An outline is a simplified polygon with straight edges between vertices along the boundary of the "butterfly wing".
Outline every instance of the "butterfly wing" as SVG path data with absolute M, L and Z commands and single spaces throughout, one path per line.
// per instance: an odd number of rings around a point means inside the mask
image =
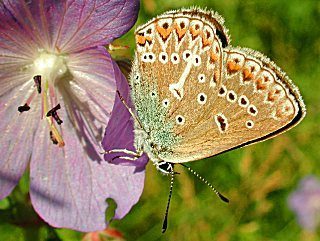
M 224 51 L 223 79 L 221 85 L 211 88 L 209 83 L 206 83 L 207 89 L 205 93 L 208 97 L 208 99 L 200 111 L 195 99 L 188 109 L 193 108 L 198 110 L 191 115 L 186 115 L 186 119 L 193 119 L 193 121 L 183 127 L 176 127 L 175 132 L 179 135 L 183 136 L 182 142 L 175 146 L 174 151 L 175 155 L 171 157 L 171 162 L 182 162 L 191 161 L 212 156 L 233 149 L 268 139 L 278 134 L 291 128 L 300 122 L 305 115 L 305 106 L 298 90 L 284 73 L 271 61 L 260 53 L 249 49 L 228 47 Z M 196 86 L 190 94 L 195 98 L 199 91 Z M 186 109 L 182 111 L 188 113 Z
M 133 102 L 145 133 L 151 136 L 156 136 L 153 141 L 167 151 L 158 151 L 157 157 L 165 161 L 175 163 L 192 161 L 215 155 L 225 151 L 267 139 L 296 125 L 305 115 L 305 108 L 298 90 L 278 67 L 262 54 L 246 49 L 228 47 L 229 43 L 229 38 L 221 17 L 214 13 L 191 9 L 166 13 L 154 19 L 136 30 L 136 36 L 137 48 L 131 81 Z M 151 150 L 145 150 L 152 160 Z
M 148 134 L 156 145 L 161 147 L 161 149 L 172 149 L 173 145 L 179 142 L 180 137 L 175 134 L 172 129 L 176 123 L 178 118 L 176 112 L 187 107 L 191 100 L 188 92 L 192 91 L 193 86 L 187 84 L 190 75 L 197 75 L 200 82 L 209 81 L 212 86 L 222 82 L 222 53 L 223 46 L 227 46 L 229 42 L 227 31 L 223 26 L 223 19 L 215 13 L 192 9 L 177 12 L 173 11 L 164 14 L 152 20 L 140 27 L 135 32 L 137 47 L 133 69 L 130 80 L 132 99 L 139 119 L 144 132 Z M 207 76 L 197 74 L 203 72 L 207 69 L 211 70 Z M 142 141 L 146 138 L 136 136 L 136 142 Z M 167 156 L 169 152 L 160 151 L 163 156 Z M 150 152 L 144 146 L 144 151 L 148 152 L 150 157 Z M 202 88 L 206 88 L 204 84 Z

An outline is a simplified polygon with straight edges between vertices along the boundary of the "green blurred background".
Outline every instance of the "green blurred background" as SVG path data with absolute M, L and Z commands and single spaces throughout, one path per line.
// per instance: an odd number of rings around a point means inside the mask
M 215 10 L 225 18 L 227 27 L 232 38 L 232 45 L 252 48 L 266 54 L 286 72 L 300 89 L 307 107 L 307 116 L 299 125 L 289 132 L 270 140 L 204 160 L 188 164 L 202 175 L 231 200 L 230 204 L 223 203 L 210 189 L 181 167 L 176 168 L 181 174 L 177 176 L 170 209 L 168 230 L 164 235 L 160 233 L 168 195 L 169 178 L 160 174 L 151 164 L 147 166 L 145 189 L 140 201 L 124 219 L 112 221 L 111 226 L 123 233 L 125 240 L 144 241 L 162 240 L 187 241 L 209 240 L 226 241 L 230 240 L 251 241 L 320 240 L 320 230 L 313 232 L 305 230 L 298 225 L 295 214 L 288 206 L 288 197 L 297 187 L 300 180 L 306 176 L 313 175 L 320 177 L 320 77 L 320 1 L 302 0 L 281 1 L 277 0 L 246 1 L 234 0 L 213 0 L 209 1 L 199 0 L 142 0 L 137 26 L 167 10 L 193 6 Z M 1 219 L 0 224 L 0 240 L 48 240 L 66 241 L 81 240 L 84 234 L 74 231 L 51 228 L 40 222 L 29 204 L 25 199 L 28 189 L 26 185 L 27 174 L 23 179 L 10 198 L 0 202 Z M 116 58 L 121 55 L 132 56 L 134 49 L 134 41 L 133 30 L 114 43 L 118 45 L 126 45 L 131 48 L 120 53 L 113 53 Z M 16 223 L 10 216 L 26 217 L 26 226 L 22 222 Z M 12 200 L 19 204 L 14 210 L 6 211 Z

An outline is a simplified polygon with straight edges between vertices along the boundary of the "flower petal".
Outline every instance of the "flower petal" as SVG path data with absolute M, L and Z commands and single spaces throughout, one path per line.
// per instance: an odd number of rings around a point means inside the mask
M 60 116 L 63 121 L 62 129 L 65 147 L 60 148 L 52 144 L 46 126 L 41 126 L 35 135 L 37 142 L 33 149 L 30 171 L 31 178 L 30 185 L 31 198 L 34 208 L 42 218 L 52 226 L 69 228 L 81 231 L 92 231 L 101 230 L 106 227 L 105 212 L 108 205 L 105 199 L 112 198 L 117 204 L 114 218 L 118 219 L 126 215 L 135 203 L 139 200 L 144 184 L 144 170 L 139 170 L 135 167 L 119 166 L 107 163 L 103 160 L 98 142 L 102 137 L 102 131 L 105 127 L 105 121 L 101 121 L 102 114 L 89 108 L 79 110 L 86 105 L 66 102 L 61 104 Z M 88 75 L 75 75 L 78 79 L 73 82 L 83 84 Z M 118 67 L 113 62 L 114 74 L 117 78 L 122 77 Z M 102 76 L 97 75 L 93 82 L 92 91 L 96 89 L 95 85 Z M 93 69 L 93 74 L 100 69 L 88 66 L 88 69 Z M 85 95 L 80 94 L 79 100 L 83 99 Z M 88 101 L 92 96 L 89 89 Z M 92 58 L 91 61 L 96 61 L 101 58 Z M 89 78 L 86 85 L 90 85 Z M 96 95 L 103 95 L 99 91 Z M 84 80 L 78 80 L 81 76 Z M 88 87 L 83 90 L 88 91 Z M 103 104 L 103 100 L 98 100 Z M 72 111 L 68 108 L 72 106 Z
M 96 48 L 69 55 L 68 65 L 71 73 L 74 79 L 69 83 L 64 83 L 64 90 L 72 89 L 73 93 L 65 93 L 68 95 L 73 94 L 80 101 L 85 104 L 93 111 L 97 113 L 95 117 L 106 124 L 106 115 L 109 116 L 113 107 L 116 88 L 116 83 L 115 78 L 119 77 L 114 73 L 114 69 L 119 67 L 114 65 L 110 55 L 104 47 L 98 47 Z M 103 112 L 99 112 L 99 108 Z
M 57 28 L 54 28 L 55 45 L 65 52 L 76 52 L 83 49 L 110 43 L 115 39 L 127 32 L 134 24 L 137 18 L 140 2 L 137 0 L 119 0 L 107 1 L 103 0 L 87 1 L 73 1 L 69 0 L 66 3 L 59 19 L 62 19 Z
M 77 52 L 81 50 L 101 45 L 105 45 L 127 32 L 135 23 L 139 9 L 139 0 L 114 0 L 110 1 L 98 0 L 89 1 L 81 0 L 77 1 L 69 0 L 59 0 L 55 1 L 49 0 L 40 1 L 8 0 L 0 1 L 0 21 L 1 23 L 0 32 L 7 34 L 6 39 L 10 39 L 11 46 L 24 52 L 30 56 L 36 45 L 49 51 L 72 52 Z M 0 39 L 0 43 L 4 44 L 5 42 Z M 1 31 L 4 27 L 6 31 Z
M 35 129 L 36 131 L 40 117 L 40 108 L 37 108 L 40 103 L 35 103 L 35 109 L 32 104 L 30 111 L 20 114 L 17 109 L 17 107 L 25 103 L 27 97 L 28 90 L 32 89 L 33 83 L 29 80 L 24 86 L 13 89 L 0 97 L 0 151 L 1 155 L 0 162 L 0 200 L 10 194 L 12 190 L 16 185 L 28 165 L 32 150 Z
M 105 45 L 127 32 L 134 24 L 137 18 L 139 7 L 139 0 L 120 0 L 106 1 L 102 0 L 88 1 L 83 0 L 77 1 L 67 0 L 69 1 L 45 1 L 45 5 L 44 9 L 46 9 L 49 17 L 47 21 L 48 25 L 48 31 L 53 34 L 52 43 L 53 48 L 57 47 L 63 52 L 75 52 L 100 45 Z
M 131 115 L 128 110 L 117 95 L 115 100 L 115 104 L 111 115 L 109 123 L 106 129 L 104 139 L 103 137 L 102 145 L 105 151 L 109 151 L 115 149 L 126 149 L 130 151 L 136 152 L 134 145 L 134 124 Z M 122 152 L 110 153 L 104 156 L 105 160 L 111 163 L 125 165 L 130 165 L 138 167 L 144 168 L 148 161 L 148 157 L 144 153 L 141 157 L 134 161 L 118 158 L 119 156 L 123 157 L 128 155 Z M 120 94 L 123 98 L 127 105 L 132 109 L 132 103 L 130 97 L 129 88 L 127 80 L 123 77 L 123 78 L 117 81 L 117 86 Z

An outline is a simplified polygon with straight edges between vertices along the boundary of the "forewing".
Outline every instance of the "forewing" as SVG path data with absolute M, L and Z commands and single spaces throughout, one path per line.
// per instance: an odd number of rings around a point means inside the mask
M 223 74 L 221 85 L 211 86 L 208 81 L 202 84 L 190 81 L 194 88 L 189 88 L 188 95 L 192 96 L 190 103 L 179 111 L 185 114 L 185 124 L 182 126 L 176 126 L 175 132 L 182 137 L 183 141 L 176 145 L 173 151 L 174 155 L 168 158 L 167 161 L 176 162 L 183 162 L 192 161 L 211 156 L 233 149 L 247 145 L 270 138 L 278 134 L 291 128 L 301 121 L 305 114 L 305 107 L 299 92 L 286 75 L 271 61 L 266 57 L 255 51 L 249 49 L 235 48 L 229 47 L 224 49 Z M 196 96 L 203 91 L 207 96 L 207 100 L 205 104 L 201 105 L 197 102 Z M 189 77 L 196 80 L 197 75 Z M 202 85 L 206 86 L 204 91 Z
M 209 83 L 210 87 L 220 85 L 222 80 L 223 51 L 223 47 L 229 45 L 229 38 L 226 30 L 223 25 L 223 19 L 215 13 L 194 9 L 173 11 L 164 14 L 150 21 L 137 29 L 135 33 L 137 48 L 131 79 L 132 95 L 136 110 L 142 126 L 145 132 L 156 132 L 160 133 L 162 129 L 176 123 L 181 126 L 183 125 L 184 110 L 191 109 L 189 105 L 194 99 L 190 94 L 198 83 Z M 161 152 L 160 158 L 166 159 L 169 152 Z M 207 89 L 206 84 L 200 84 L 198 91 Z M 196 76 L 197 80 L 195 86 L 190 76 Z M 163 113 L 165 113 L 165 121 L 158 121 Z M 175 140 L 174 143 L 182 139 L 178 136 L 170 138 Z M 155 96 L 157 100 L 156 106 L 153 102 L 154 98 L 150 98 L 150 96 Z M 169 143 L 168 145 L 162 145 L 169 149 L 173 146 Z M 162 141 L 166 139 L 161 137 Z

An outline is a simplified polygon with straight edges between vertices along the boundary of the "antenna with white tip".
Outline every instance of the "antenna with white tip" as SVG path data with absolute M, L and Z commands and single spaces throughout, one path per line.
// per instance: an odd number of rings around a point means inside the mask
M 211 183 L 210 183 L 205 179 L 201 176 L 195 171 L 189 167 L 182 163 L 178 163 L 180 164 L 186 168 L 193 174 L 201 181 L 203 182 L 212 189 L 215 194 L 223 201 L 227 203 L 229 203 L 229 199 L 224 196 L 213 187 Z
M 168 215 L 169 209 L 172 193 L 173 185 L 174 181 L 174 177 L 176 173 L 175 173 L 172 168 L 170 175 L 171 174 L 170 188 L 169 193 L 167 205 L 165 214 L 162 227 L 162 233 L 165 233 L 166 229 L 167 231 L 167 227 Z

